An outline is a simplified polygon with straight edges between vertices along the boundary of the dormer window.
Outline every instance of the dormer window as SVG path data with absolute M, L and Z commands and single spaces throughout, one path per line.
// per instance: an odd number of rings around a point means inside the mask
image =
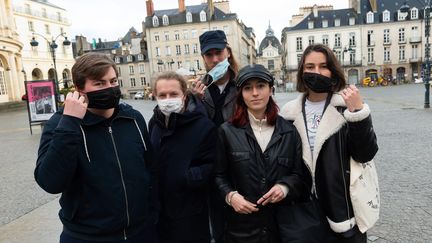
M 383 11 L 383 22 L 389 22 L 390 20 L 390 12 L 388 10 L 384 10 L 386 11 Z
M 200 13 L 200 20 L 201 22 L 205 22 L 206 20 L 206 16 L 207 18 L 206 13 L 203 9 Z
M 354 17 L 350 17 L 349 20 L 349 24 L 350 26 L 355 25 L 355 18 Z
M 152 20 L 153 24 L 153 27 L 158 27 L 159 25 L 159 20 L 157 16 L 153 16 Z
M 314 27 L 314 22 L 313 21 L 309 21 L 308 23 L 308 27 L 309 29 L 313 29 Z
M 367 14 L 366 19 L 367 23 L 369 24 L 374 23 L 374 13 L 371 11 L 370 10 Z
M 133 59 L 132 55 L 128 55 L 127 58 L 127 62 L 132 62 L 133 60 Z
M 322 26 L 323 28 L 327 28 L 328 26 L 328 20 L 322 20 Z
M 186 15 L 186 21 L 187 23 L 191 23 L 192 21 L 192 16 L 191 12 L 187 12 Z
M 334 20 L 334 23 L 335 27 L 339 27 L 340 25 L 340 19 L 338 18 Z
M 415 8 L 411 9 L 410 14 L 410 18 L 413 19 L 418 19 L 418 9 L 414 7 Z
M 399 10 L 398 11 L 398 21 L 401 21 L 406 20 L 407 15 L 408 17 L 408 12 L 404 13 Z
M 165 26 L 169 25 L 169 19 L 167 15 L 163 15 L 162 19 L 163 21 L 163 25 Z
M 141 61 L 145 60 L 144 59 L 144 55 L 143 54 L 139 54 L 138 56 L 138 60 Z
M 121 62 L 120 57 L 115 57 L 115 63 L 119 64 Z

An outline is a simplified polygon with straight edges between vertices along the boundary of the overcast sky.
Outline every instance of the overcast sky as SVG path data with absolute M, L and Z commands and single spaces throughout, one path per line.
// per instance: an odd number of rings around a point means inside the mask
M 124 36 L 131 27 L 135 27 L 137 31 L 142 32 L 141 22 L 146 18 L 146 0 L 124 0 L 120 1 L 106 0 L 47 0 L 50 2 L 67 10 L 69 20 L 71 23 L 71 30 L 68 34 L 73 40 L 76 35 L 85 35 L 89 41 L 93 38 L 100 38 L 103 40 L 116 40 Z M 230 0 L 231 11 L 236 14 L 248 27 L 252 27 L 257 37 L 256 41 L 260 42 L 265 36 L 269 20 L 276 36 L 280 41 L 282 28 L 289 26 L 289 21 L 292 15 L 299 13 L 299 7 L 310 6 L 314 4 L 328 5 L 332 4 L 335 9 L 348 8 L 348 0 L 258 0 Z M 153 0 L 155 10 L 178 8 L 178 0 Z M 186 0 L 186 5 L 193 5 L 200 4 L 203 0 Z

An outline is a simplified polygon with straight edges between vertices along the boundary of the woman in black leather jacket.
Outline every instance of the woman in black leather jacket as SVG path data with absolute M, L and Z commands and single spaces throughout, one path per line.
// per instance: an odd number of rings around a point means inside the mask
M 298 133 L 292 123 L 286 121 L 278 115 L 278 107 L 271 97 L 274 80 L 271 74 L 261 65 L 249 65 L 240 70 L 236 83 L 239 93 L 233 118 L 220 127 L 217 151 L 216 174 L 216 183 L 227 204 L 231 206 L 227 213 L 227 224 L 225 228 L 225 242 L 269 243 L 280 242 L 274 211 L 276 205 L 298 199 L 307 193 L 308 184 L 304 179 L 307 172 L 301 157 L 301 141 Z

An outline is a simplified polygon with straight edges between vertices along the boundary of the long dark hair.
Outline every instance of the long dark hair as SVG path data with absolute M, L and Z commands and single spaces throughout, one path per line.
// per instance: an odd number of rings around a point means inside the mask
M 315 44 L 307 47 L 303 53 L 298 67 L 297 74 L 297 84 L 296 88 L 298 92 L 308 92 L 308 88 L 305 84 L 303 77 L 303 73 L 305 62 L 306 57 L 312 52 L 316 52 L 323 53 L 326 58 L 327 64 L 327 68 L 331 71 L 331 76 L 335 81 L 336 79 L 336 83 L 333 87 L 333 93 L 342 90 L 346 85 L 346 79 L 341 66 L 339 62 L 331 49 L 329 49 L 326 45 L 320 44 Z

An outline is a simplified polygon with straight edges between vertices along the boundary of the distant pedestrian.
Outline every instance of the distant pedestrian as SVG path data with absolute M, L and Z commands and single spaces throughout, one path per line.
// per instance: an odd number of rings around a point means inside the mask
M 156 77 L 153 91 L 157 101 L 157 105 L 154 110 L 154 114 L 149 123 L 149 129 L 152 143 L 155 149 L 160 171 L 160 191 L 162 208 L 158 225 L 160 243 L 210 243 L 209 217 L 207 203 L 208 196 L 215 158 L 216 128 L 207 116 L 204 107 L 199 99 L 187 91 L 187 84 L 184 78 L 174 72 L 165 72 Z
M 360 232 L 356 222 L 350 195 L 350 157 L 359 163 L 364 163 L 373 159 L 378 150 L 376 136 L 373 129 L 369 106 L 364 104 L 359 90 L 353 85 L 346 86 L 346 81 L 341 67 L 333 53 L 327 46 L 320 44 L 307 46 L 300 60 L 297 77 L 297 91 L 302 93 L 299 97 L 283 106 L 281 114 L 287 119 L 293 121 L 301 136 L 303 144 L 303 158 L 310 169 L 313 181 L 312 196 L 316 199 L 323 210 L 333 234 L 329 239 L 318 239 L 317 242 L 362 243 L 367 243 L 366 233 Z
M 248 65 L 240 70 L 236 83 L 239 94 L 236 100 L 236 106 L 233 118 L 229 121 L 222 124 L 219 130 L 216 171 L 216 183 L 222 196 L 230 207 L 227 213 L 227 223 L 225 229 L 225 242 L 230 243 L 280 243 L 279 229 L 276 221 L 275 210 L 282 203 L 289 204 L 307 195 L 310 184 L 306 168 L 302 161 L 301 152 L 301 140 L 298 133 L 292 123 L 285 120 L 278 115 L 278 108 L 272 97 L 271 90 L 274 84 L 274 80 L 270 72 L 261 65 Z
M 77 91 L 67 94 L 64 108 L 54 114 L 44 127 L 39 147 L 37 163 L 34 173 L 37 183 L 46 191 L 54 194 L 61 193 L 59 217 L 63 224 L 63 229 L 59 243 L 127 242 L 131 243 L 156 242 L 156 229 L 155 224 L 157 212 L 154 163 L 150 142 L 145 121 L 141 114 L 128 105 L 119 103 L 121 93 L 117 79 L 117 69 L 114 62 L 104 54 L 88 53 L 78 58 L 72 68 L 73 81 Z

